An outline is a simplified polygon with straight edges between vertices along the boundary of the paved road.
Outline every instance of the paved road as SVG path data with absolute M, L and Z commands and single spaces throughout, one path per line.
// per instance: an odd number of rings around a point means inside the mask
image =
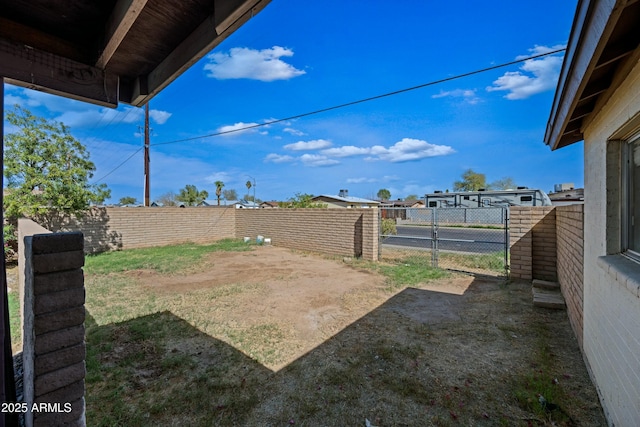
M 440 227 L 438 231 L 438 248 L 442 250 L 467 252 L 472 253 L 489 253 L 503 251 L 504 249 L 505 230 L 466 228 Z M 432 231 L 430 226 L 407 226 L 399 225 L 397 228 L 398 234 L 392 237 L 382 238 L 382 243 L 386 245 L 403 246 L 413 248 L 431 248 L 432 242 Z

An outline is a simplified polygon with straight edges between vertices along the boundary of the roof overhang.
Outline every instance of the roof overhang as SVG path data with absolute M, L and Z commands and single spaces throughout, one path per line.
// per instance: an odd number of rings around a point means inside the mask
M 111 107 L 117 106 L 119 102 L 140 106 L 144 104 L 268 4 L 269 0 L 75 0 L 0 0 L 0 75 L 9 83 Z
M 582 140 L 584 127 L 591 115 L 605 103 L 640 57 L 640 32 L 637 27 L 640 23 L 640 0 L 579 0 L 567 48 L 545 135 L 545 143 L 554 150 Z

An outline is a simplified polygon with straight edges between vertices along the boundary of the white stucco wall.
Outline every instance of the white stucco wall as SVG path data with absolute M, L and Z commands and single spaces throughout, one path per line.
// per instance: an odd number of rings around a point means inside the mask
M 628 136 L 630 130 L 636 126 L 637 115 L 640 111 L 640 63 L 638 63 L 622 84 L 585 129 L 585 182 L 584 245 L 584 352 L 610 425 L 621 426 L 640 426 L 640 265 L 615 253 L 620 253 L 620 174 L 619 147 L 623 144 L 609 140 Z

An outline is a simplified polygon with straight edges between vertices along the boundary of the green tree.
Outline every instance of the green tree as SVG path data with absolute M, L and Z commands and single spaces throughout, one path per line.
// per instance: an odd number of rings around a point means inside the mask
M 391 198 L 391 194 L 389 190 L 387 189 L 380 189 L 377 193 L 377 198 L 381 200 L 388 200 Z
M 287 202 L 282 202 L 278 205 L 283 208 L 327 208 L 328 205 L 323 203 L 317 203 L 312 201 L 314 196 L 310 194 L 302 193 L 296 193 L 294 197 L 289 199 Z
M 224 183 L 221 181 L 215 181 L 214 185 L 216 186 L 216 190 L 215 192 L 217 199 L 217 205 L 220 206 L 220 200 L 222 193 L 222 188 L 224 187 Z
M 89 180 L 96 169 L 85 146 L 71 135 L 69 129 L 62 123 L 35 116 L 26 108 L 15 106 L 7 115 L 7 122 L 17 128 L 16 132 L 6 135 L 5 140 L 4 175 L 7 179 L 8 190 L 4 200 L 4 208 L 8 218 L 13 219 L 22 216 L 38 216 L 44 221 L 49 221 L 60 212 L 76 215 L 88 209 L 91 204 L 100 204 L 111 195 L 105 184 L 90 184 Z
M 411 201 L 418 200 L 418 196 L 414 194 L 412 194 L 405 197 L 406 202 L 407 201 Z
M 503 178 L 493 182 L 489 185 L 489 188 L 493 190 L 501 190 L 516 189 L 517 187 L 515 182 L 513 178 L 511 177 L 503 177 Z
M 206 190 L 198 191 L 195 185 L 186 185 L 185 188 L 181 189 L 175 199 L 177 201 L 183 202 L 187 206 L 197 206 L 208 197 L 208 193 Z
M 239 198 L 235 189 L 228 189 L 222 191 L 222 194 L 225 200 L 236 200 Z
M 471 169 L 467 169 L 462 175 L 462 181 L 454 181 L 454 191 L 476 191 L 484 188 L 485 190 L 487 187 L 486 178 L 485 174 L 477 173 Z
M 122 205 L 134 205 L 138 203 L 136 197 L 126 196 L 121 198 L 120 197 L 119 204 Z

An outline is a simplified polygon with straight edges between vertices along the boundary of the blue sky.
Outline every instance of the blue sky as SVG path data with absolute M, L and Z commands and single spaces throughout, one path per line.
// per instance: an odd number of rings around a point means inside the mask
M 394 198 L 452 188 L 466 168 L 486 174 L 488 182 L 511 176 L 517 184 L 550 191 L 556 183 L 572 182 L 583 187 L 582 142 L 553 152 L 542 142 L 562 59 L 558 54 L 369 102 L 236 133 L 169 144 L 164 143 L 277 120 L 497 65 L 566 45 L 576 5 L 576 1 L 490 1 L 461 3 L 425 1 L 316 1 L 275 0 L 151 101 L 151 199 L 191 184 L 208 191 L 213 199 L 217 179 L 244 196 L 246 180 L 256 180 L 256 196 L 263 200 L 285 200 L 297 193 L 337 194 L 340 189 L 348 189 L 350 195 L 373 198 L 380 188 L 388 188 Z M 143 199 L 143 159 L 141 150 L 119 168 L 112 171 L 142 146 L 143 110 L 122 104 L 116 111 L 5 84 L 5 105 L 21 104 L 38 115 L 61 121 L 70 127 L 73 135 L 86 145 L 97 168 L 94 178 L 106 183 L 112 191 L 112 203 L 125 195 Z M 13 130 L 5 123 L 7 134 Z

